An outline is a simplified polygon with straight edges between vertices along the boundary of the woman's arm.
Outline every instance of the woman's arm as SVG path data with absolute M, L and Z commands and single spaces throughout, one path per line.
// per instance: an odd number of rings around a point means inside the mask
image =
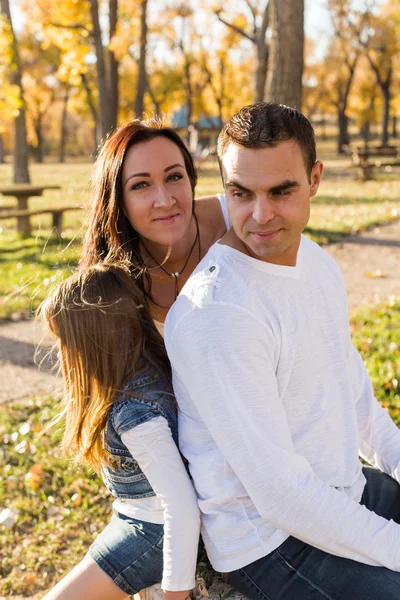
M 121 435 L 122 440 L 138 463 L 160 501 L 164 511 L 164 534 L 163 557 L 164 562 L 162 588 L 169 600 L 184 600 L 194 586 L 200 524 L 200 518 L 196 495 L 177 447 L 173 440 L 167 420 L 159 416 L 133 428 Z

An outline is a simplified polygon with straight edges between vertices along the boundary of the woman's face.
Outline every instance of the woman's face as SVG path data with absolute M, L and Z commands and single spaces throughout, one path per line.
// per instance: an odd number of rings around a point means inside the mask
M 164 245 L 169 245 L 180 241 L 189 227 L 192 215 L 192 204 L 193 194 L 182 154 L 178 146 L 169 139 L 159 136 L 150 141 L 142 142 L 130 148 L 125 157 L 122 173 L 123 199 L 125 213 L 132 226 L 144 240 Z

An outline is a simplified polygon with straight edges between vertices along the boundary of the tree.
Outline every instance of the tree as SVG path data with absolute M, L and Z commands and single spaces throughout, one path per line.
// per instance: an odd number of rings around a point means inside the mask
M 36 18 L 44 40 L 52 43 L 60 48 L 62 65 L 71 73 L 74 79 L 79 77 L 79 84 L 85 89 L 88 104 L 92 117 L 98 118 L 100 132 L 103 137 L 116 125 L 119 100 L 119 64 L 113 48 L 113 39 L 116 34 L 118 21 L 118 0 L 108 0 L 103 2 L 99 0 L 65 0 L 61 3 L 57 0 L 36 0 L 38 14 Z M 97 76 L 97 89 L 93 92 L 90 85 L 88 74 L 91 70 L 93 53 L 96 57 L 95 65 Z M 108 44 L 104 43 L 100 22 L 105 27 L 104 37 L 108 37 Z M 106 9 L 107 20 L 99 16 Z
M 98 0 L 90 0 L 90 7 L 92 26 L 92 32 L 96 55 L 96 61 L 99 101 L 101 134 L 104 138 L 117 123 L 118 101 L 118 63 L 115 57 L 113 50 L 107 48 L 108 64 L 108 70 L 107 67 L 106 51 L 103 46 L 102 35 L 100 24 Z M 109 34 L 111 39 L 116 30 L 118 4 L 118 0 L 109 0 Z
M 400 48 L 395 31 L 393 19 L 388 15 L 384 19 L 376 16 L 371 16 L 369 26 L 370 37 L 365 45 L 367 52 L 367 57 L 370 65 L 376 77 L 377 83 L 381 91 L 383 99 L 382 122 L 382 126 L 381 141 L 383 145 L 387 144 L 389 140 L 389 127 L 390 105 L 394 72 L 393 65 L 394 56 L 400 52 Z
M 269 17 L 271 29 L 271 37 L 266 87 L 266 96 L 267 100 L 288 105 L 300 110 L 302 102 L 302 79 L 304 63 L 304 0 L 270 0 L 269 9 Z
M 269 58 L 269 48 L 266 36 L 267 30 L 269 26 L 269 1 L 261 10 L 254 1 L 249 0 L 245 0 L 247 7 L 250 11 L 252 23 L 249 30 L 247 19 L 241 13 L 229 21 L 225 16 L 226 9 L 219 8 L 214 12 L 222 23 L 241 36 L 252 43 L 255 46 L 256 52 L 255 93 L 254 98 L 254 102 L 262 102 L 264 97 Z
M 363 50 L 362 40 L 370 14 L 368 5 L 361 11 L 354 8 L 350 0 L 329 0 L 329 6 L 334 30 L 334 34 L 326 61 L 327 76 L 331 80 L 332 102 L 336 107 L 338 123 L 338 139 L 337 146 L 339 155 L 344 152 L 344 146 L 349 143 L 347 110 L 350 92 L 356 70 L 357 63 Z
M 140 0 L 140 48 L 138 64 L 138 76 L 136 94 L 134 107 L 134 111 L 137 118 L 141 118 L 144 111 L 144 98 L 147 87 L 146 55 L 147 51 L 147 36 L 148 32 L 147 19 L 147 10 L 148 0 Z
M 11 16 L 9 0 L 0 0 L 0 11 L 7 22 L 9 35 L 11 44 L 10 48 L 11 52 L 11 64 L 10 77 L 11 83 L 19 93 L 17 115 L 14 122 L 14 142 L 13 179 L 15 183 L 30 183 L 30 179 L 28 163 L 28 150 L 26 120 L 25 102 L 22 84 L 22 71 L 17 39 L 13 27 Z
M 367 56 L 361 56 L 359 62 L 357 71 L 355 76 L 351 95 L 348 108 L 349 112 L 354 119 L 360 130 L 360 133 L 366 147 L 371 140 L 371 124 L 376 122 L 378 113 L 378 105 L 377 101 L 379 94 L 379 90 L 372 78 L 365 75 L 369 70 Z
M 37 162 L 43 162 L 44 154 L 44 123 L 50 109 L 57 97 L 58 88 L 57 71 L 60 64 L 59 50 L 52 45 L 44 47 L 39 40 L 30 29 L 31 25 L 27 24 L 20 36 L 20 52 L 23 63 L 23 82 L 27 113 L 28 140 L 35 149 L 35 157 Z

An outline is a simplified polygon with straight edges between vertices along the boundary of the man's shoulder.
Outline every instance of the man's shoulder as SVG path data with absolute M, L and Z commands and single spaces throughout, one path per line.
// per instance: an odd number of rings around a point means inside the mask
M 329 267 L 337 273 L 341 273 L 340 267 L 337 263 L 328 253 L 325 249 L 318 244 L 307 237 L 303 235 L 302 238 L 302 244 L 303 254 L 305 255 L 306 261 L 310 259 L 324 265 L 325 267 Z
M 221 264 L 222 255 L 219 244 L 215 243 L 209 250 L 190 277 L 182 289 L 177 299 L 167 314 L 166 326 L 168 321 L 181 317 L 192 309 L 203 305 L 213 299 L 213 291 L 216 287 Z
M 202 328 L 208 324 L 215 323 L 221 319 L 221 313 L 227 310 L 231 315 L 240 312 L 240 304 L 234 294 L 230 294 L 229 290 L 235 285 L 233 272 L 234 268 L 224 246 L 217 242 L 209 250 L 190 277 L 182 289 L 177 299 L 169 311 L 165 323 L 164 338 L 167 342 L 171 335 L 179 329 L 194 329 L 198 326 Z

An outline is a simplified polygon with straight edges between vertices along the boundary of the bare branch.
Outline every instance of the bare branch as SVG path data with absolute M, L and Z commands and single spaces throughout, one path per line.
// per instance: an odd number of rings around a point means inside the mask
M 51 23 L 51 26 L 59 28 L 68 29 L 72 29 L 76 30 L 80 29 L 89 31 L 88 30 L 87 27 L 83 24 L 78 24 L 80 23 L 74 24 L 69 24 L 55 23 Z
M 220 16 L 220 11 L 216 11 L 215 13 L 220 21 L 225 25 L 230 28 L 237 33 L 249 40 L 253 43 L 256 43 L 257 39 L 253 36 L 251 36 L 246 32 L 240 28 L 233 24 L 228 22 L 224 18 Z
M 245 1 L 251 12 L 253 19 L 253 31 L 255 37 L 257 34 L 257 14 L 256 9 L 250 0 L 245 0 Z
M 263 41 L 265 38 L 266 32 L 268 28 L 269 24 L 269 3 L 268 1 L 264 11 L 263 18 L 260 30 L 260 37 Z

